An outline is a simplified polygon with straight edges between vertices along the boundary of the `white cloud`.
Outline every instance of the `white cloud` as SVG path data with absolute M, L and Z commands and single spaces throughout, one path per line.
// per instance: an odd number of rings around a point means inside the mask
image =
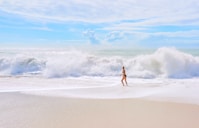
M 199 31 L 199 30 L 190 30 L 188 31 L 183 31 L 169 32 L 161 32 L 151 33 L 148 35 L 156 36 L 160 36 L 173 37 L 177 37 L 190 38 L 197 37 L 198 39 Z
M 90 43 L 95 44 L 96 44 L 100 43 L 98 38 L 96 37 L 95 33 L 96 32 L 91 30 L 87 30 L 83 32 L 83 35 L 89 39 Z
M 110 42 L 120 40 L 125 38 L 125 36 L 123 32 L 118 31 L 114 31 L 109 33 L 108 33 L 105 38 L 105 40 L 109 41 Z
M 198 39 L 199 31 L 197 30 L 188 30 L 186 31 L 165 32 L 147 32 L 129 31 L 115 31 L 111 32 L 106 36 L 105 41 L 110 42 L 118 42 L 125 43 L 127 42 L 139 44 L 141 42 L 147 39 L 151 40 L 150 38 L 152 37 L 156 39 L 160 39 L 158 38 L 160 37 L 164 39 L 170 39 L 176 40 L 172 43 L 176 44 L 175 43 L 179 42 L 182 43 L 198 43 L 199 37 Z M 153 40 L 152 42 L 157 40 L 151 39 Z M 191 41 L 188 40 L 191 39 Z M 170 43 L 172 42 L 167 42 Z M 170 41 L 172 40 L 168 40 Z
M 198 25 L 199 13 L 199 1 L 197 0 L 147 0 L 90 0 L 40 0 L 0 0 L 0 10 L 4 12 L 12 14 L 16 14 L 23 17 L 36 20 L 41 20 L 47 22 L 61 21 L 62 22 L 69 21 L 73 21 L 94 22 L 92 23 L 101 22 L 111 22 L 125 20 L 129 20 L 146 19 L 146 21 L 137 23 L 138 25 L 142 24 L 145 25 L 168 24 L 179 24 L 177 23 L 185 24 L 183 23 L 189 24 L 193 24 L 193 22 Z

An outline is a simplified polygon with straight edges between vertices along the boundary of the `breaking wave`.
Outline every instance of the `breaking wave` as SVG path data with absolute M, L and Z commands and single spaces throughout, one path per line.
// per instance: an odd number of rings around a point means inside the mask
M 78 51 L 71 50 L 67 51 L 56 51 L 40 52 L 32 54 L 22 54 L 18 53 L 11 56 L 0 56 L 0 75 L 40 75 L 51 78 L 58 77 L 70 77 L 93 76 L 120 76 L 121 72 L 121 68 L 123 65 L 126 67 L 127 75 L 128 77 L 145 78 L 167 77 L 172 78 L 182 78 L 199 77 L 199 56 L 193 56 L 190 54 L 182 52 L 173 48 L 160 48 L 153 53 L 145 55 L 139 55 L 130 57 L 118 56 L 101 56 L 89 53 Z

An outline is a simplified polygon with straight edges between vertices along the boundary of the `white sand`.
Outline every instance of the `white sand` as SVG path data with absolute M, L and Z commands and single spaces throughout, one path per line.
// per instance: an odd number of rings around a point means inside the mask
M 162 102 L 148 101 L 140 99 L 115 99 L 110 100 L 90 99 L 85 99 L 63 98 L 53 97 L 37 96 L 21 94 L 16 92 L 12 92 L 8 93 L 0 93 L 0 127 L 3 128 L 199 128 L 199 106 L 195 105 L 175 103 Z

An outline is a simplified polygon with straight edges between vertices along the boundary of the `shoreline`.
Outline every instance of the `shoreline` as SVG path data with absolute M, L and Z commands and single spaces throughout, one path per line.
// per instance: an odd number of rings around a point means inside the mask
M 68 97 L 96 99 L 116 99 L 137 98 L 141 98 L 149 100 L 162 101 L 168 101 L 180 103 L 186 103 L 195 104 L 199 105 L 199 85 L 198 87 L 199 80 L 198 78 L 192 79 L 144 79 L 128 78 L 129 87 L 122 87 L 119 77 L 107 77 L 102 79 L 101 77 L 91 77 L 65 78 L 61 78 L 49 79 L 41 77 L 36 78 L 34 77 L 20 77 L 18 78 L 0 78 L 0 92 L 22 92 L 35 95 L 44 95 L 49 96 L 64 97 L 68 98 Z
M 9 128 L 34 128 L 32 127 L 41 128 L 47 127 L 50 128 L 64 128 L 68 127 L 75 128 L 103 128 L 101 127 L 110 128 L 122 128 L 120 127 L 129 128 L 135 127 L 138 128 L 179 128 L 189 128 L 187 127 L 195 128 L 199 128 L 199 105 L 188 104 L 184 103 L 178 103 L 155 101 L 148 100 L 142 99 L 86 99 L 74 98 L 58 97 L 38 96 L 25 94 L 14 92 L 10 92 L 8 93 L 0 93 L 0 113 L 1 111 L 0 120 L 0 127 Z

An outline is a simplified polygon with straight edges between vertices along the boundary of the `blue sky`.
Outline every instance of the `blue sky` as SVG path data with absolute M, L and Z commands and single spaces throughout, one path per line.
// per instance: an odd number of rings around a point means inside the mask
M 120 0 L 59 0 L 61 1 L 53 0 L 28 0 L 24 1 L 20 0 L 0 0 L 0 47 L 49 47 L 88 46 L 121 47 L 129 48 L 140 47 L 162 47 L 164 46 L 186 48 L 199 48 L 199 0 Z

